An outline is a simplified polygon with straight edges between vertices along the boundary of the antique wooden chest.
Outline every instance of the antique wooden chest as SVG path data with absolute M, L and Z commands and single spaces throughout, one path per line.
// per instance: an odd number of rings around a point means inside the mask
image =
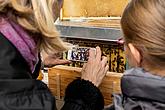
M 109 71 L 103 82 L 100 87 L 101 92 L 102 91 L 106 105 L 111 103 L 112 99 L 111 97 L 112 93 L 116 93 L 120 92 L 120 79 L 122 75 L 126 68 L 126 61 L 124 53 L 124 49 L 123 45 L 117 43 L 118 39 L 122 38 L 122 32 L 120 28 L 120 19 L 123 11 L 129 0 L 64 0 L 63 5 L 61 9 L 60 17 L 55 23 L 56 28 L 60 32 L 61 36 L 65 41 L 75 45 L 86 47 L 93 47 L 100 46 L 103 52 L 108 58 L 109 67 Z M 54 95 L 55 95 L 60 99 L 64 96 L 64 92 L 68 84 L 76 78 L 81 76 L 81 68 L 83 64 L 82 62 L 73 62 L 69 65 L 63 66 L 57 66 L 48 70 L 49 76 L 49 86 Z M 66 59 L 67 53 L 64 53 L 62 58 Z

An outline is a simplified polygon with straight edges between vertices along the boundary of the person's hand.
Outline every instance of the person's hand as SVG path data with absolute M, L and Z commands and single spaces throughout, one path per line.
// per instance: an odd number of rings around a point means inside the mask
M 43 63 L 45 67 L 52 67 L 56 65 L 62 65 L 72 63 L 68 60 L 60 59 L 60 55 L 57 53 L 50 55 L 44 55 L 43 59 Z
M 91 82 L 97 87 L 101 84 L 102 80 L 107 72 L 109 68 L 109 66 L 107 64 L 107 57 L 103 56 L 102 58 L 101 53 L 100 47 L 96 47 L 96 52 L 94 49 L 90 49 L 89 52 L 89 58 L 87 63 L 85 64 L 84 65 L 82 70 L 82 74 L 81 78 L 85 80 L 87 80 Z

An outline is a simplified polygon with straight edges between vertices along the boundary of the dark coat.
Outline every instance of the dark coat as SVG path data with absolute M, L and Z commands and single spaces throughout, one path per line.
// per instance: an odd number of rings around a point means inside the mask
M 36 80 L 37 77 L 40 69 L 40 61 L 38 64 L 34 73 L 32 74 L 31 75 L 30 69 L 25 60 L 19 52 L 12 43 L 1 34 L 0 35 L 0 110 L 56 110 L 55 99 L 55 98 L 51 93 L 48 88 L 47 85 L 42 82 L 43 81 Z M 65 103 L 62 109 L 63 110 L 102 110 L 104 106 L 103 96 L 102 95 L 98 88 L 94 86 L 91 82 L 79 79 L 77 79 L 70 83 L 66 90 L 65 99 Z
M 127 70 L 122 78 L 121 83 L 122 95 L 114 95 L 114 105 L 108 110 L 165 110 L 165 78 L 163 77 L 158 76 L 150 74 L 151 73 L 147 72 L 140 68 L 132 68 L 134 69 Z
M 47 85 L 40 81 L 36 80 L 40 67 L 40 62 L 37 66 L 35 72 L 31 75 L 30 69 L 27 64 L 25 60 L 11 42 L 10 42 L 0 33 L 0 110 L 56 110 L 55 99 L 53 95 L 52 95 L 47 86 Z M 108 110 L 165 110 L 165 81 L 164 77 L 153 75 L 147 72 L 140 68 L 134 68 L 126 71 L 122 78 L 121 83 L 122 95 L 114 95 L 114 105 Z M 61 110 L 102 110 L 104 106 L 103 96 L 102 95 L 98 88 L 94 86 L 91 82 L 79 79 L 77 79 L 70 83 L 66 90 L 65 96 L 64 101 L 65 99 L 65 103 Z
M 131 69 L 126 71 L 123 76 L 121 80 L 121 86 L 122 94 L 118 95 L 114 94 L 114 96 L 113 105 L 105 110 L 165 110 L 165 78 L 160 76 L 154 75 L 148 72 L 141 68 L 133 68 Z M 77 106 L 77 110 L 100 110 L 103 109 L 103 101 L 102 96 L 98 93 L 100 93 L 98 89 L 91 83 L 87 81 L 75 80 L 68 87 L 66 93 L 65 101 L 67 102 L 63 108 L 68 108 L 68 110 L 76 110 L 71 108 L 71 105 L 73 105 L 75 109 Z M 89 105 L 94 105 L 92 106 Z
M 99 89 L 96 87 L 90 82 L 85 80 L 84 80 L 79 79 L 75 80 L 69 84 L 66 90 L 65 95 L 65 103 L 62 109 L 63 110 L 102 110 L 104 107 L 104 102 L 103 97 Z
M 47 85 L 42 82 L 35 79 L 38 75 L 40 67 L 40 62 L 37 66 L 35 72 L 31 75 L 30 69 L 25 60 L 19 52 L 11 42 L 9 42 L 1 33 L 0 38 L 0 110 L 55 110 L 56 106 L 55 105 L 55 99 L 53 95 L 50 92 L 47 86 Z

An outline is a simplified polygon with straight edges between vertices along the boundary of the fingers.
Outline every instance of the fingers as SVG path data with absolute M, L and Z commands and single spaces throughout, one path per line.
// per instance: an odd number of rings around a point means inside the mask
M 54 65 L 59 65 L 68 64 L 72 63 L 68 60 L 56 59 L 55 60 Z
M 91 48 L 89 51 L 89 61 L 96 59 L 95 55 L 96 55 L 95 49 Z
M 81 71 L 81 76 L 82 74 L 81 78 L 84 79 L 85 79 L 84 76 L 87 64 L 88 63 L 84 63 L 83 67 Z
M 99 73 L 101 73 L 97 75 L 102 78 L 103 78 L 108 70 L 109 68 L 109 67 L 107 63 L 107 57 L 103 56 L 101 61 L 100 64 L 101 64 L 100 67 L 101 68 Z
M 102 67 L 102 70 L 99 75 L 98 73 L 97 75 L 98 80 L 97 78 L 96 88 L 97 86 L 98 88 L 101 83 L 106 74 L 109 69 L 109 67 L 106 63 L 106 65 L 103 69 Z
M 84 70 L 86 68 L 87 64 L 88 63 L 84 63 L 82 70 Z
M 107 57 L 103 56 L 102 58 L 101 54 L 101 50 L 100 47 L 96 47 L 96 49 L 90 49 L 89 52 L 89 58 L 87 63 L 83 65 L 82 71 L 82 75 L 81 77 L 82 79 L 91 81 L 92 83 L 98 87 L 101 83 L 103 79 L 109 68 L 109 66 L 107 64 L 107 59 L 108 61 Z
M 102 59 L 101 63 L 103 68 L 106 67 L 107 63 L 107 57 L 103 56 L 102 55 Z
M 109 67 L 107 63 L 107 57 L 103 56 L 102 55 L 102 59 L 100 63 L 101 64 L 100 67 L 100 72 L 98 73 L 101 73 L 97 75 L 102 79 L 105 75 L 109 68 Z
M 92 60 L 96 59 L 96 61 L 97 63 L 101 61 L 101 51 L 100 47 L 97 46 L 96 49 L 91 48 L 89 51 L 89 61 Z
M 107 73 L 109 69 L 109 65 L 106 65 L 104 72 L 106 76 L 106 72 Z
M 50 59 L 46 59 L 45 63 L 44 61 L 44 66 L 47 67 L 52 67 L 58 65 L 70 64 L 71 62 L 68 60 L 57 59 L 49 58 Z
M 100 47 L 97 46 L 96 49 L 96 61 L 99 62 L 101 61 L 101 51 Z

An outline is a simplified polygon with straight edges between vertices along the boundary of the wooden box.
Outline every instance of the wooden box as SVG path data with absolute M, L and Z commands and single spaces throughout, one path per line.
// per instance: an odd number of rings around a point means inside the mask
M 56 66 L 56 67 L 48 69 L 49 79 L 49 87 L 52 92 L 56 97 L 58 99 L 62 99 L 64 97 L 65 91 L 66 88 L 68 84 L 78 77 L 82 76 L 81 75 L 81 68 L 74 67 L 62 66 Z M 105 78 L 104 78 L 102 83 L 99 88 L 103 94 L 105 102 L 105 105 L 108 105 L 112 103 L 112 99 L 111 95 L 114 93 L 120 93 L 120 79 L 122 75 L 121 73 L 108 72 Z
M 120 79 L 125 69 L 126 65 L 126 60 L 124 54 L 124 50 L 123 45 L 117 44 L 118 39 L 122 37 L 122 33 L 120 27 L 120 21 L 122 13 L 126 5 L 128 4 L 129 0 L 64 0 L 63 5 L 61 9 L 60 18 L 55 23 L 56 28 L 60 32 L 61 38 L 70 43 L 85 47 L 93 47 L 100 46 L 104 54 L 108 57 L 109 67 L 109 71 L 103 81 L 99 88 L 104 95 L 105 105 L 112 103 L 112 99 L 111 94 L 120 92 Z M 57 66 L 48 70 L 49 78 L 49 87 L 54 95 L 59 99 L 64 97 L 65 90 L 68 84 L 76 78 L 81 76 L 81 68 L 83 63 L 79 62 L 74 62 L 67 66 Z M 66 58 L 66 55 L 63 56 Z
M 120 19 L 123 11 L 126 5 L 128 4 L 129 0 L 63 0 L 63 4 L 61 10 L 60 19 L 56 21 L 55 26 L 56 24 L 56 27 L 60 33 L 61 37 L 67 42 L 84 47 L 93 47 L 100 46 L 103 52 L 108 58 L 109 67 L 109 71 L 123 73 L 126 67 L 126 60 L 125 58 L 123 45 L 120 45 L 116 43 L 122 36 L 122 33 L 120 29 Z M 79 67 L 82 67 L 83 63 L 79 62 L 74 62 L 71 64 L 67 66 Z M 65 59 L 67 55 L 64 55 L 63 58 Z
M 61 10 L 60 16 L 60 20 L 64 22 L 61 22 L 66 25 L 70 25 L 69 24 L 80 26 L 78 25 L 87 26 L 108 27 L 120 27 L 120 18 L 124 9 L 128 3 L 129 0 L 64 0 L 63 3 Z M 73 21 L 74 22 L 67 22 L 69 21 Z M 76 21 L 80 21 L 81 22 L 78 22 Z
M 128 3 L 129 0 L 64 0 L 62 8 L 62 14 L 61 12 L 62 16 L 61 14 L 62 19 L 64 19 L 72 17 L 72 18 L 77 17 L 89 17 L 87 18 L 92 17 L 119 17 L 121 16 L 123 11 L 125 7 Z

